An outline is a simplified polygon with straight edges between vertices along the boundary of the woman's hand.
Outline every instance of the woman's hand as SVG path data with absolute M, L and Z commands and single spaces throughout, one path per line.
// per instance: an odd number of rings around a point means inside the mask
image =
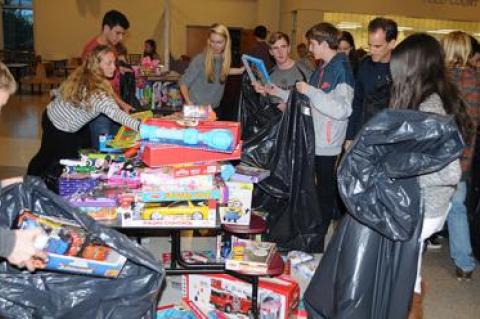
M 7 258 L 10 263 L 17 266 L 21 268 L 25 267 L 31 272 L 37 268 L 41 267 L 43 263 L 47 260 L 47 255 L 39 248 L 35 246 L 35 241 L 42 236 L 46 236 L 41 228 L 35 228 L 37 229 L 21 230 L 15 230 L 15 244 L 13 249 L 11 253 Z
M 301 93 L 302 94 L 306 94 L 308 91 L 310 87 L 310 85 L 309 84 L 303 81 L 296 83 L 296 87 L 297 91 Z

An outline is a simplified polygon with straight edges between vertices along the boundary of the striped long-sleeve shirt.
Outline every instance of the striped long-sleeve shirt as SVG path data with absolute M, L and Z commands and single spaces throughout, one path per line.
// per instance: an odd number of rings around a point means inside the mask
M 450 69 L 451 81 L 456 85 L 466 105 L 466 111 L 475 124 L 475 133 L 480 123 L 480 73 L 473 68 L 469 67 L 455 67 Z M 472 135 L 475 137 L 465 147 L 461 159 L 463 174 L 463 179 L 469 179 L 474 151 L 476 133 Z
M 81 129 L 84 125 L 88 123 L 102 113 L 117 122 L 134 130 L 138 131 L 141 123 L 138 119 L 133 118 L 119 108 L 114 99 L 104 94 L 96 94 L 91 97 L 90 101 L 88 101 L 91 107 L 87 110 L 86 108 L 76 107 L 73 103 L 65 101 L 60 94 L 47 106 L 47 115 L 55 127 L 60 130 L 66 132 L 76 132 Z

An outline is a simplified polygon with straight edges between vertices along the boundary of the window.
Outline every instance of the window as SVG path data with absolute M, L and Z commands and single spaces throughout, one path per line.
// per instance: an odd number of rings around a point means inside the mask
M 4 43 L 4 48 L 11 50 L 26 50 L 33 51 L 33 17 L 32 0 L 5 0 L 3 8 L 3 21 Z

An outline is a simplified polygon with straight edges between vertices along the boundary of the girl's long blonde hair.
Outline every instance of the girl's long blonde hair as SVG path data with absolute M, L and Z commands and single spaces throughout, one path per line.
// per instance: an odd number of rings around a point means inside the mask
M 220 77 L 220 82 L 224 83 L 229 73 L 231 61 L 231 42 L 230 35 L 228 29 L 224 25 L 220 24 L 215 24 L 210 27 L 209 32 L 207 43 L 205 61 L 205 71 L 207 79 L 210 83 L 215 81 L 214 58 L 213 50 L 210 45 L 210 34 L 216 34 L 222 36 L 225 40 L 225 48 L 223 52 L 223 62 Z
M 110 97 L 114 96 L 113 88 L 100 67 L 101 58 L 109 53 L 114 53 L 113 49 L 109 48 L 108 46 L 100 45 L 93 50 L 87 57 L 80 67 L 77 68 L 62 84 L 59 90 L 61 95 L 64 100 L 72 103 L 76 107 L 88 110 L 91 106 L 88 102 L 93 95 L 98 94 L 105 94 Z
M 448 67 L 463 67 L 467 66 L 472 50 L 470 37 L 467 33 L 460 31 L 455 31 L 448 34 L 442 38 L 441 43 L 445 53 L 445 59 Z

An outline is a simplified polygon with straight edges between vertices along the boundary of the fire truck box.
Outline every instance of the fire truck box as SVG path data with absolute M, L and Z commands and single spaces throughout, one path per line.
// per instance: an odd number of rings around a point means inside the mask
M 226 318 L 248 319 L 251 312 L 252 301 L 251 300 L 252 288 L 251 284 L 240 280 L 230 275 L 224 274 L 213 274 L 211 275 L 184 275 L 182 279 L 182 284 L 183 296 L 197 306 L 206 315 L 213 318 L 221 317 Z M 298 305 L 300 292 L 298 284 L 288 276 L 283 275 L 275 278 L 260 278 L 259 284 L 258 303 L 260 318 L 265 319 L 288 319 Z

